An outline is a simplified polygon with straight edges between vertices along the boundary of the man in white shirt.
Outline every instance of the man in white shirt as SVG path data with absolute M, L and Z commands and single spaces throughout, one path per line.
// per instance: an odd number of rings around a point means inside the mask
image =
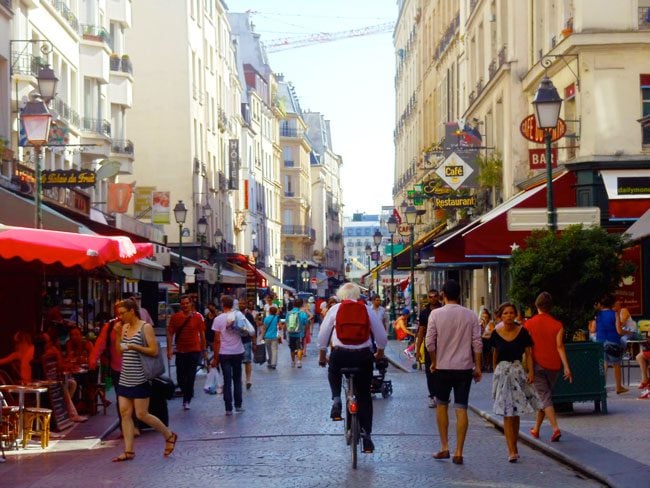
M 372 300 L 372 305 L 369 309 L 369 314 L 374 314 L 379 322 L 383 325 L 385 330 L 387 330 L 387 326 L 386 313 L 385 308 L 381 305 L 382 301 L 381 297 L 379 295 L 375 295 Z
M 373 453 L 374 445 L 371 439 L 373 410 L 370 390 L 375 357 L 379 359 L 384 357 L 384 350 L 387 344 L 387 334 L 381 322 L 376 318 L 376 314 L 368 312 L 370 307 L 359 302 L 361 288 L 354 283 L 346 283 L 339 288 L 337 295 L 342 303 L 334 304 L 325 317 L 321 325 L 318 338 L 319 356 L 319 366 L 324 367 L 327 363 L 326 351 L 331 342 L 332 347 L 329 361 L 328 378 L 332 394 L 333 403 L 330 416 L 334 420 L 340 420 L 342 407 L 341 395 L 342 377 L 341 368 L 359 368 L 360 372 L 355 377 L 356 396 L 358 403 L 359 422 L 362 430 L 363 453 Z M 354 307 L 355 311 L 360 309 L 361 315 L 366 315 L 365 329 L 357 328 L 355 322 L 355 329 L 364 333 L 364 337 L 357 336 L 354 341 L 342 336 L 349 325 L 336 323 L 339 310 L 347 306 Z M 373 337 L 378 351 L 373 355 Z

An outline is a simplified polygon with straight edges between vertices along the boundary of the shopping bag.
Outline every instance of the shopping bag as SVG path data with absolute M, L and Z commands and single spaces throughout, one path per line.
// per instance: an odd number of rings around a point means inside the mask
M 206 376 L 204 387 L 204 392 L 208 394 L 217 394 L 217 390 L 219 383 L 219 373 L 217 368 L 210 368 Z
M 257 346 L 254 353 L 254 357 L 253 359 L 254 363 L 259 364 L 264 364 L 266 361 L 266 348 L 264 343 L 261 343 L 257 345 Z

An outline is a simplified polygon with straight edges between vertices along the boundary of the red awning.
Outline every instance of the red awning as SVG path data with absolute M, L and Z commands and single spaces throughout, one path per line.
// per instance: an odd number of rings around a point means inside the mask
M 87 270 L 97 268 L 113 262 L 119 262 L 125 264 L 131 264 L 139 260 L 153 255 L 153 244 L 147 243 L 140 243 L 134 244 L 127 236 L 109 236 L 89 235 L 39 229 L 5 226 L 0 223 L 0 258 L 7 259 L 18 258 L 26 262 L 39 261 L 45 264 L 59 263 L 66 267 L 79 266 Z
M 248 259 L 245 255 L 235 253 L 227 256 L 227 261 L 245 270 L 246 274 L 246 286 L 252 288 L 256 287 L 256 280 L 258 289 L 268 287 L 266 278 Z
M 546 208 L 546 184 L 542 183 L 541 185 L 523 192 L 493 209 L 481 217 L 478 224 L 462 234 L 464 245 L 464 255 L 469 258 L 509 258 L 514 249 L 525 246 L 525 239 L 532 233 L 528 231 L 509 231 L 507 223 L 507 211 L 514 208 Z M 554 202 L 555 207 L 576 207 L 576 196 L 574 188 L 576 181 L 575 172 L 566 172 L 556 177 L 553 181 Z

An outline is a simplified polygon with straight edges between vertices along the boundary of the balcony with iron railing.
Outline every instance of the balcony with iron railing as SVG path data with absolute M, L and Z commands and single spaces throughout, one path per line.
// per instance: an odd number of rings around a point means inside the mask
M 63 119 L 70 125 L 80 128 L 80 117 L 78 113 L 68 105 L 60 98 L 56 97 L 51 101 L 51 106 L 61 119 Z
M 128 56 L 124 55 L 120 58 L 120 57 L 116 55 L 112 55 L 110 58 L 110 70 L 116 72 L 120 72 L 127 73 L 133 75 L 133 70 L 131 61 Z
M 66 2 L 62 0 L 50 0 L 50 3 L 61 16 L 75 32 L 79 32 L 80 25 L 76 16 L 72 10 L 68 6 Z
M 650 30 L 650 7 L 638 7 L 638 30 Z
M 315 229 L 307 226 L 297 225 L 282 225 L 281 233 L 284 235 L 295 236 L 301 236 L 308 237 L 313 240 L 315 239 Z
M 132 141 L 128 140 L 118 139 L 114 139 L 111 144 L 111 148 L 112 152 L 117 154 L 134 155 L 134 145 Z
M 47 65 L 44 58 L 27 53 L 19 52 L 12 52 L 11 59 L 11 68 L 12 74 L 30 75 L 36 77 L 38 76 L 40 69 Z
M 103 42 L 109 45 L 111 44 L 111 37 L 104 27 L 88 24 L 80 24 L 80 32 L 83 39 L 93 41 L 99 42 Z
M 81 129 L 85 131 L 92 132 L 103 135 L 107 137 L 111 137 L 111 124 L 107 120 L 84 117 L 81 120 Z
M 303 136 L 303 131 L 296 128 L 288 127 L 281 127 L 280 130 L 280 136 L 283 137 L 294 137 L 294 138 Z

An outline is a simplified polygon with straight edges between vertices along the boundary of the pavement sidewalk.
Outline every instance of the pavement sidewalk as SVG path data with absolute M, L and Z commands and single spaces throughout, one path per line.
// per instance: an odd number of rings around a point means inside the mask
M 519 440 L 529 445 L 589 476 L 610 486 L 621 488 L 647 486 L 650 478 L 650 450 L 648 446 L 647 424 L 650 419 L 650 400 L 638 400 L 639 367 L 631 367 L 629 393 L 620 395 L 614 394 L 614 385 L 608 383 L 608 415 L 595 413 L 593 403 L 574 403 L 574 412 L 557 414 L 562 436 L 560 442 L 550 443 L 551 428 L 547 422 L 542 426 L 539 440 L 532 437 L 528 432 L 534 424 L 534 415 L 522 416 Z M 491 392 L 492 374 L 484 374 L 481 382 L 473 384 L 470 396 L 470 409 L 499 428 L 503 427 L 502 417 L 493 414 Z M 391 340 L 386 350 L 386 355 L 394 366 L 406 372 L 424 375 L 423 371 L 411 368 L 415 362 L 403 353 L 407 343 Z M 613 382 L 613 373 L 609 371 L 608 380 Z M 421 385 L 426 389 L 424 377 Z

